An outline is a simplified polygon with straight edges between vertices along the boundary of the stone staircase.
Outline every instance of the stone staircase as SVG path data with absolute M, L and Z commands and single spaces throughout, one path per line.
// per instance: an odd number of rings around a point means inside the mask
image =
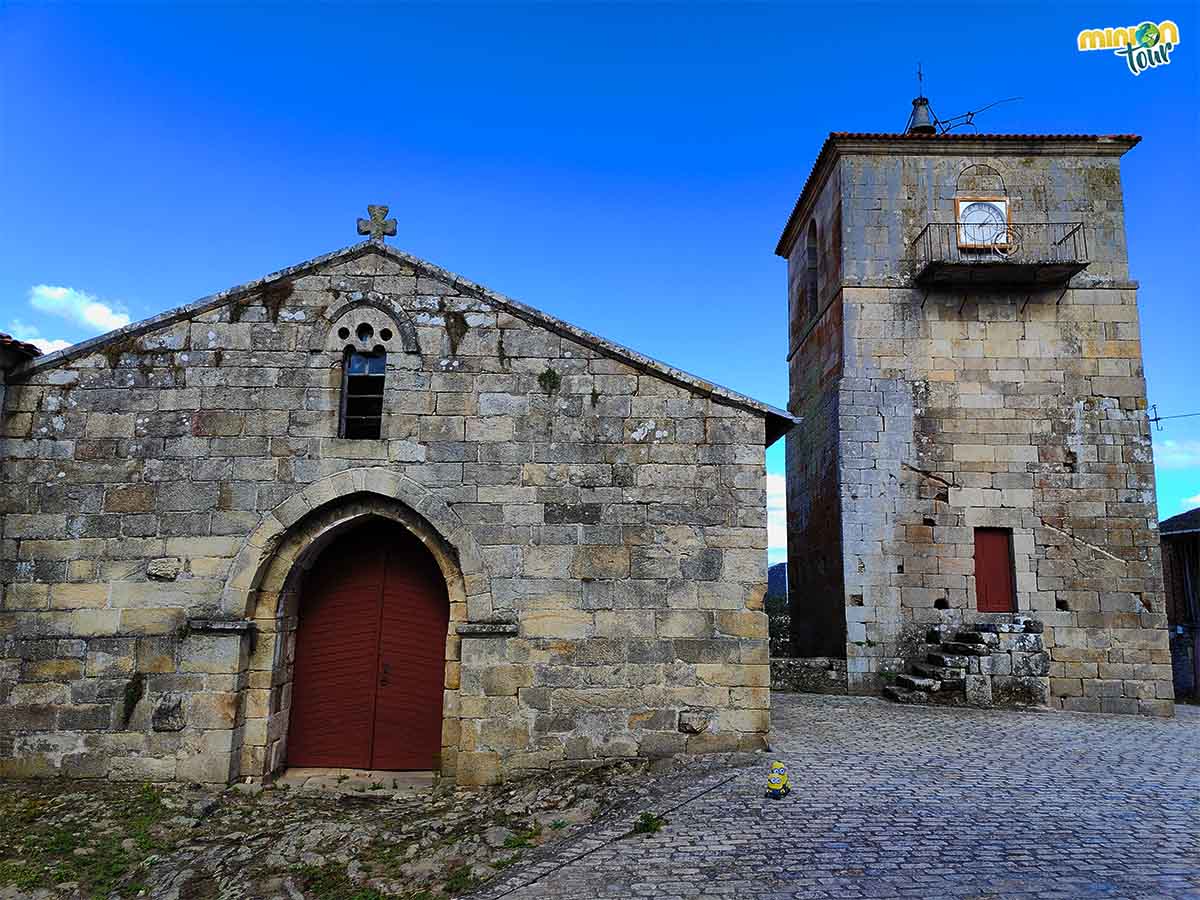
M 1045 706 L 1049 695 L 1049 657 L 1044 648 L 1043 623 L 1023 616 L 1013 616 L 1010 622 L 979 622 L 961 628 L 945 625 L 934 626 L 926 633 L 923 657 L 907 661 L 908 672 L 896 676 L 894 683 L 883 687 L 883 695 L 894 702 L 986 707 L 995 706 Z

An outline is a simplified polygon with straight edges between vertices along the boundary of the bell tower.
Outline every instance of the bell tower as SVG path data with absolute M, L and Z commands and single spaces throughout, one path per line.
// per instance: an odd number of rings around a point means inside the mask
M 1137 302 L 1126 253 L 1120 163 L 1138 136 L 940 134 L 926 98 L 918 95 L 903 134 L 832 133 L 825 142 L 776 248 L 788 264 L 790 411 L 804 420 L 787 438 L 789 582 L 795 652 L 845 667 L 848 690 L 867 693 L 910 682 L 933 703 L 936 679 L 913 679 L 913 665 L 925 665 L 932 636 L 977 635 L 982 647 L 1017 646 L 1002 661 L 984 653 L 941 675 L 968 691 L 962 702 L 1036 704 L 1068 709 L 1170 715 L 1172 698 Z

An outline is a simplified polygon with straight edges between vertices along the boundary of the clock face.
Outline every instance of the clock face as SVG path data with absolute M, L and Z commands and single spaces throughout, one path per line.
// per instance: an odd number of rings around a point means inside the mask
M 1007 211 L 1005 202 L 980 200 L 964 203 L 959 210 L 959 246 L 989 246 L 1004 239 L 1007 227 Z

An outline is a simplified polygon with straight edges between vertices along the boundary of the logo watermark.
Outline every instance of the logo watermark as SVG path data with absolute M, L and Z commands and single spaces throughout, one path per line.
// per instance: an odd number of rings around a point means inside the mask
M 1136 26 L 1085 29 L 1078 32 L 1077 45 L 1079 51 L 1110 50 L 1117 56 L 1123 57 L 1132 75 L 1137 76 L 1148 69 L 1169 64 L 1171 54 L 1180 42 L 1179 28 L 1172 20 L 1164 20 L 1156 24 L 1147 20 Z

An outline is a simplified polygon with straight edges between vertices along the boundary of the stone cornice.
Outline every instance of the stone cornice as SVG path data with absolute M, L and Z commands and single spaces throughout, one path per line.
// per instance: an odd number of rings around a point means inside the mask
M 775 252 L 785 259 L 789 254 L 801 222 L 805 221 L 817 194 L 838 161 L 846 155 L 886 155 L 995 156 L 1006 155 L 1029 156 L 1103 156 L 1120 157 L 1142 140 L 1138 135 L 1105 135 L 971 134 L 923 135 L 832 132 L 825 140 L 779 239 Z

